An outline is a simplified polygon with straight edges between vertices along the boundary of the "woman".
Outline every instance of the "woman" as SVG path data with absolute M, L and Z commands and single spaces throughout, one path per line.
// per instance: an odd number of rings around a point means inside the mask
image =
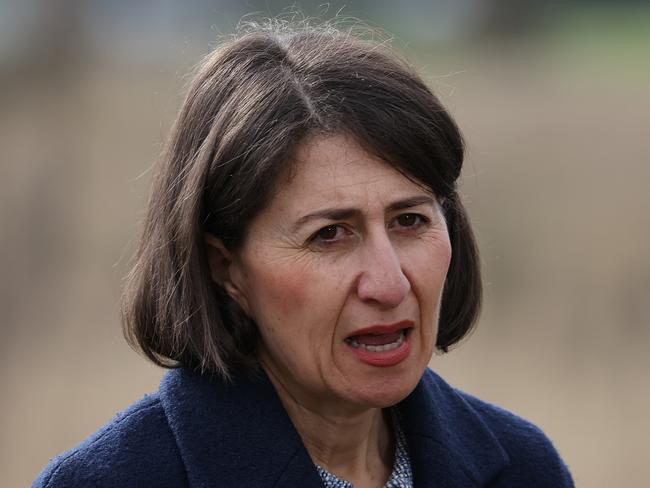
M 219 47 L 201 64 L 177 119 L 154 187 L 142 241 L 125 291 L 124 321 L 127 338 L 157 364 L 174 368 L 164 376 L 159 391 L 137 402 L 89 439 L 51 462 L 33 486 L 378 487 L 573 486 L 569 473 L 548 439 L 535 426 L 507 412 L 454 389 L 426 368 L 435 347 L 444 351 L 468 333 L 479 313 L 481 290 L 476 244 L 455 186 L 463 163 L 463 142 L 455 123 L 418 76 L 384 47 L 328 28 L 274 26 L 258 27 Z

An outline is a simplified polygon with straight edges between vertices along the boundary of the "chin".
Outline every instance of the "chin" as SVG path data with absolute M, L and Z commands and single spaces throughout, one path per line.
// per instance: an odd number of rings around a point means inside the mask
M 372 380 L 368 381 L 360 381 L 361 384 L 355 389 L 355 402 L 368 407 L 379 408 L 386 408 L 394 405 L 405 399 L 416 387 L 426 367 L 426 363 L 421 367 L 412 367 L 405 371 L 396 371 L 389 374 L 376 374 Z

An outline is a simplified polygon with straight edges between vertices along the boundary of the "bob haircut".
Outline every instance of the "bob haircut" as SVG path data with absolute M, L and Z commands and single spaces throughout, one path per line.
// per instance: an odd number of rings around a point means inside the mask
M 122 316 L 126 340 L 158 365 L 168 367 L 185 366 L 218 375 L 227 380 L 234 369 L 254 367 L 259 338 L 256 325 L 210 276 L 203 234 L 209 232 L 220 238 L 229 251 L 237 251 L 244 241 L 248 224 L 270 200 L 284 176 L 298 165 L 292 157 L 297 147 L 311 136 L 338 134 L 352 136 L 363 148 L 433 193 L 441 204 L 450 235 L 452 256 L 441 302 L 437 348 L 445 352 L 468 333 L 478 317 L 482 293 L 479 261 L 475 239 L 456 188 L 464 157 L 463 139 L 453 119 L 410 66 L 379 42 L 366 40 L 330 26 L 291 25 L 274 22 L 253 26 L 210 53 L 198 67 L 169 138 L 153 186 L 141 240 L 123 293 Z

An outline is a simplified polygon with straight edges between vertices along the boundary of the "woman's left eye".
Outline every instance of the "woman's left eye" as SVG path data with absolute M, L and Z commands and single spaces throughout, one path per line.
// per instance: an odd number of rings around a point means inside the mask
M 413 213 L 406 213 L 400 215 L 395 219 L 395 223 L 401 228 L 412 229 L 417 228 L 426 223 L 427 219 L 423 216 L 419 214 Z

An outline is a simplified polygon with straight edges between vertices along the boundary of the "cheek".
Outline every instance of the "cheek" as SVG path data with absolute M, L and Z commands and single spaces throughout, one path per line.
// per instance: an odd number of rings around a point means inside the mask
M 246 294 L 251 305 L 253 316 L 257 322 L 280 323 L 284 329 L 299 328 L 302 334 L 321 317 L 325 318 L 324 311 L 333 310 L 337 307 L 336 299 L 340 298 L 341 282 L 343 278 L 340 273 L 340 265 L 314 256 L 300 254 L 289 257 L 283 256 L 272 256 L 267 259 L 260 259 L 247 265 L 246 282 Z
M 266 323 L 277 323 L 288 319 L 303 309 L 307 300 L 308 278 L 305 273 L 297 272 L 279 272 L 270 267 L 269 271 L 263 270 L 257 270 L 250 281 L 252 285 L 248 294 L 254 318 L 259 324 Z M 287 322 L 287 326 L 292 325 Z
M 414 247 L 408 255 L 408 277 L 420 308 L 420 318 L 424 327 L 422 339 L 427 343 L 427 347 L 433 347 L 437 333 L 440 304 L 443 289 L 451 257 L 451 247 L 448 239 L 438 239 L 429 242 L 425 245 Z
M 405 259 L 407 259 L 407 267 L 414 280 L 423 288 L 427 289 L 437 297 L 438 293 L 442 287 L 448 271 L 451 258 L 451 246 L 448 238 L 442 238 L 422 243 L 426 245 L 415 246 L 409 252 L 405 253 Z
M 334 293 L 329 275 L 322 269 L 297 260 L 288 260 L 279 265 L 276 260 L 266 267 L 259 264 L 249 270 L 247 291 L 252 315 L 258 325 L 267 363 L 275 365 L 279 370 L 308 382 L 313 380 L 314 376 L 322 367 L 324 354 L 326 358 L 335 328 L 336 316 L 332 314 L 336 308 L 332 300 Z

